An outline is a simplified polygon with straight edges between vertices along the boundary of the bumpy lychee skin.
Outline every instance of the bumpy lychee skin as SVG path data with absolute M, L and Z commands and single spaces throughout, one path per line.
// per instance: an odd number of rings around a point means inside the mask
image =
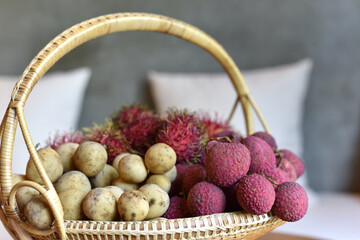
M 250 153 L 251 157 L 251 162 L 249 170 L 249 173 L 253 173 L 262 174 L 268 172 L 269 172 L 274 168 L 276 167 L 276 158 L 273 150 L 270 146 L 270 145 L 260 138 L 255 136 L 248 136 L 242 140 L 242 142 L 248 149 Z
M 196 164 L 189 166 L 185 171 L 183 177 L 182 184 L 182 188 L 184 193 L 187 194 L 194 185 L 205 180 L 206 178 L 206 170 L 204 166 L 200 164 Z
M 166 121 L 160 129 L 158 133 L 157 142 L 164 143 L 172 147 L 176 153 L 177 157 L 177 163 L 197 163 L 200 161 L 201 153 L 205 145 L 207 139 L 207 135 L 203 126 L 195 114 L 189 113 L 185 110 L 182 111 L 178 110 L 168 112 L 168 115 Z
M 275 191 L 272 185 L 267 179 L 260 175 L 256 174 L 252 174 L 242 177 L 240 180 L 236 191 L 237 195 L 237 199 L 241 207 L 247 212 L 258 215 L 265 214 L 270 211 L 274 203 L 275 199 Z
M 215 185 L 207 182 L 200 182 L 193 186 L 189 193 L 187 200 L 187 204 L 189 212 L 190 212 L 191 216 L 200 216 L 207 215 L 224 212 L 226 205 L 226 200 L 225 195 L 221 189 Z
M 295 167 L 296 171 L 297 177 L 298 178 L 303 175 L 304 171 L 305 171 L 305 167 L 303 161 L 295 154 L 291 151 L 286 149 L 281 149 L 280 151 L 283 155 L 283 157 L 289 160 L 291 164 Z
M 249 169 L 251 159 L 249 150 L 242 144 L 237 142 L 233 143 L 225 142 L 214 141 L 210 149 L 207 153 L 206 164 L 206 171 L 208 176 L 212 183 L 218 186 L 223 187 L 228 187 L 239 181 L 239 179 L 247 173 Z
M 183 193 L 182 186 L 183 177 L 186 169 L 192 165 L 186 164 L 176 164 L 177 175 L 175 179 L 171 184 L 171 188 L 169 192 L 169 196 L 181 195 Z
M 266 132 L 258 131 L 260 132 L 256 132 L 251 135 L 254 136 L 258 137 L 262 139 L 269 144 L 272 148 L 277 149 L 277 144 L 273 136 L 270 134 Z
M 289 182 L 281 184 L 275 189 L 276 197 L 272 210 L 274 214 L 284 221 L 293 222 L 297 221 L 304 217 L 307 211 L 308 205 L 308 198 L 306 192 L 302 186 L 297 183 Z
M 279 168 L 274 168 L 272 170 L 262 174 L 264 176 L 272 183 L 274 188 L 281 184 L 285 182 L 289 182 L 289 178 L 286 172 L 285 172 Z
M 185 218 L 189 216 L 189 213 L 187 207 L 187 200 L 178 196 L 174 196 L 170 198 L 170 204 L 167 210 L 164 215 L 164 217 L 170 219 Z
M 285 158 L 276 157 L 276 162 L 277 168 L 278 168 L 284 171 L 288 176 L 288 180 L 291 182 L 295 182 L 297 178 L 297 175 L 295 167 L 290 163 L 290 161 Z

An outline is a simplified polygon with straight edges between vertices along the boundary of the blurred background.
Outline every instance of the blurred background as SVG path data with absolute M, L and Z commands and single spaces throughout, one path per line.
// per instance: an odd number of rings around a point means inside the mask
M 304 113 L 302 117 L 302 129 L 304 150 L 302 155 L 307 167 L 308 184 L 315 191 L 352 193 L 360 191 L 360 23 L 360 0 L 304 0 L 300 1 L 292 0 L 234 0 L 220 1 L 214 0 L 170 1 L 110 0 L 99 2 L 84 0 L 49 1 L 45 0 L 19 1 L 0 0 L 0 75 L 9 75 L 20 76 L 33 57 L 52 39 L 61 32 L 75 24 L 100 15 L 119 12 L 147 12 L 165 15 L 187 22 L 203 30 L 216 39 L 229 53 L 241 70 L 254 69 L 290 63 L 305 58 L 312 58 L 313 66 L 304 104 Z M 154 106 L 149 90 L 147 72 L 152 69 L 170 72 L 222 72 L 221 66 L 207 53 L 198 47 L 179 39 L 162 34 L 145 32 L 128 32 L 105 36 L 88 42 L 74 50 L 55 64 L 51 71 L 66 70 L 87 66 L 91 68 L 92 75 L 86 91 L 78 127 L 88 126 L 95 122 L 102 122 L 104 118 L 123 105 L 136 102 Z

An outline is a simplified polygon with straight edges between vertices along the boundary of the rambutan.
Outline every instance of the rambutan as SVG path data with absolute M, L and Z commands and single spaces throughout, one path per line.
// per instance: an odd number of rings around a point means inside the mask
M 166 143 L 173 148 L 177 155 L 177 163 L 190 163 L 188 162 L 198 163 L 201 157 L 201 154 L 204 147 L 207 139 L 207 135 L 204 128 L 203 124 L 201 124 L 198 118 L 193 113 L 189 113 L 185 110 L 174 110 L 168 112 L 168 116 L 163 125 L 160 129 L 158 134 L 157 141 L 158 142 Z
M 210 117 L 209 114 L 202 114 L 201 116 L 200 114 L 199 120 L 204 126 L 206 131 L 209 138 L 213 138 L 219 133 L 225 131 L 232 131 L 232 128 L 229 123 L 220 119 L 217 115 L 213 118 Z
M 160 117 L 154 114 L 148 112 L 144 112 L 138 115 L 137 119 L 126 125 L 122 128 L 122 132 L 125 137 L 130 143 L 132 148 L 141 154 L 145 154 L 146 150 L 151 146 L 156 143 L 156 139 L 158 131 L 162 124 L 162 121 Z
M 111 164 L 116 156 L 122 153 L 129 152 L 130 148 L 130 145 L 122 134 L 120 130 L 116 129 L 113 124 L 110 120 L 106 120 L 103 126 L 101 126 L 95 123 L 92 128 L 84 128 L 84 131 L 88 133 L 85 136 L 85 140 L 95 141 L 105 146 L 108 156 L 107 164 Z
M 120 129 L 124 128 L 126 126 L 136 120 L 139 119 L 140 115 L 144 114 L 145 113 L 152 114 L 152 113 L 146 106 L 138 104 L 133 104 L 129 106 L 123 106 L 119 111 L 114 113 L 112 119 L 116 127 Z
M 46 141 L 46 142 L 47 147 L 50 147 L 55 150 L 61 145 L 65 143 L 70 143 L 68 142 L 77 143 L 81 143 L 84 139 L 84 137 L 81 131 L 75 131 L 71 132 L 56 132 L 53 138 L 49 137 Z

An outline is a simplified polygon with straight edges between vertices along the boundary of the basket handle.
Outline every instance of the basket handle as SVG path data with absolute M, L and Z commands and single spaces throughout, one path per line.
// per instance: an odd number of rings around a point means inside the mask
M 251 106 L 255 110 L 266 131 L 268 131 L 267 125 L 250 95 L 244 80 L 237 66 L 222 46 L 207 34 L 195 27 L 177 20 L 159 15 L 140 13 L 121 13 L 106 15 L 91 19 L 75 25 L 61 33 L 50 42 L 38 53 L 25 70 L 16 84 L 12 94 L 10 103 L 0 128 L 0 136 L 2 136 L 0 153 L 1 159 L 1 172 L 6 173 L 1 178 L 1 193 L 4 199 L 8 202 L 11 186 L 11 165 L 14 136 L 16 129 L 17 122 L 19 122 L 25 142 L 39 173 L 43 180 L 46 188 L 51 193 L 53 201 L 49 203 L 54 213 L 55 220 L 61 236 L 65 239 L 65 232 L 63 224 L 63 217 L 61 205 L 58 197 L 53 196 L 54 188 L 43 167 L 31 138 L 25 119 L 24 112 L 24 106 L 31 91 L 42 76 L 61 58 L 75 48 L 92 39 L 115 32 L 132 31 L 151 31 L 164 33 L 178 37 L 199 46 L 209 52 L 223 67 L 229 76 L 238 95 L 237 102 L 241 102 L 245 118 L 247 134 L 249 135 L 254 131 L 251 110 Z M 10 205 L 10 209 L 16 207 Z

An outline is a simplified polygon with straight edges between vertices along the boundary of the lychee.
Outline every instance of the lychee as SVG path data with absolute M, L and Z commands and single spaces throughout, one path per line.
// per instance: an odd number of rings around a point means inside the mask
M 255 173 L 260 174 L 264 173 L 269 172 L 274 168 L 276 167 L 276 158 L 273 150 L 270 146 L 270 145 L 260 138 L 255 136 L 248 136 L 242 140 L 242 142 L 248 149 L 250 153 L 251 157 L 251 161 L 249 171 L 249 173 Z
M 206 171 L 209 178 L 211 182 L 218 186 L 223 187 L 228 187 L 239 181 L 239 179 L 247 173 L 249 169 L 251 159 L 249 150 L 242 144 L 238 142 L 226 142 L 214 141 L 211 147 L 207 153 L 206 164 Z
M 174 165 L 176 166 L 177 175 L 175 179 L 171 184 L 171 188 L 169 192 L 169 196 L 179 195 L 183 193 L 182 190 L 182 181 L 184 174 L 185 170 L 191 165 L 188 164 L 178 164 Z
M 262 175 L 268 180 L 272 183 L 274 188 L 278 186 L 277 185 L 281 184 L 285 182 L 288 182 L 289 180 L 287 173 L 279 168 L 274 168 L 264 173 L 260 175 Z
M 275 192 L 274 188 L 270 182 L 264 177 L 260 175 L 256 174 L 250 174 L 252 175 L 247 175 L 241 178 L 237 187 L 236 194 L 237 192 L 237 199 L 240 205 L 245 211 L 250 213 L 259 215 L 264 214 L 270 211 L 274 203 L 275 199 Z
M 295 182 L 297 178 L 296 170 L 294 166 L 290 163 L 290 161 L 285 158 L 281 157 L 276 157 L 276 162 L 277 168 L 278 168 L 284 171 L 287 175 L 290 182 Z
M 254 136 L 258 137 L 262 139 L 269 144 L 271 148 L 277 149 L 277 144 L 274 138 L 271 134 L 266 132 L 259 131 L 252 134 L 252 136 Z
M 205 182 L 200 182 L 193 186 L 190 191 L 188 195 L 187 202 L 188 210 L 192 216 L 198 216 L 207 215 L 224 212 L 226 205 L 226 200 L 225 195 L 221 189 L 215 185 L 211 183 Z
M 272 209 L 273 213 L 281 219 L 285 221 L 292 222 L 300 220 L 306 214 L 308 206 L 308 198 L 306 192 L 302 186 L 297 183 L 291 182 L 287 182 L 282 184 L 275 188 L 276 197 L 275 202 Z
M 169 219 L 184 218 L 188 217 L 189 215 L 187 207 L 187 200 L 178 196 L 174 196 L 170 198 L 170 204 L 167 210 L 164 215 L 164 217 Z
M 282 153 L 284 158 L 286 159 L 295 167 L 296 171 L 297 178 L 298 178 L 303 175 L 304 171 L 305 171 L 305 167 L 303 161 L 295 154 L 291 151 L 286 149 L 282 149 L 281 148 L 280 153 Z
M 157 142 L 165 143 L 173 148 L 177 155 L 177 163 L 198 163 L 200 159 L 202 150 L 204 148 L 207 137 L 203 124 L 201 124 L 198 118 L 193 113 L 189 113 L 185 110 L 176 110 L 172 111 L 169 111 L 166 121 L 163 126 L 159 131 L 158 135 Z
M 185 170 L 182 181 L 182 185 L 183 191 L 186 195 L 194 185 L 205 180 L 206 178 L 206 170 L 204 166 L 200 164 L 195 164 L 190 166 Z

